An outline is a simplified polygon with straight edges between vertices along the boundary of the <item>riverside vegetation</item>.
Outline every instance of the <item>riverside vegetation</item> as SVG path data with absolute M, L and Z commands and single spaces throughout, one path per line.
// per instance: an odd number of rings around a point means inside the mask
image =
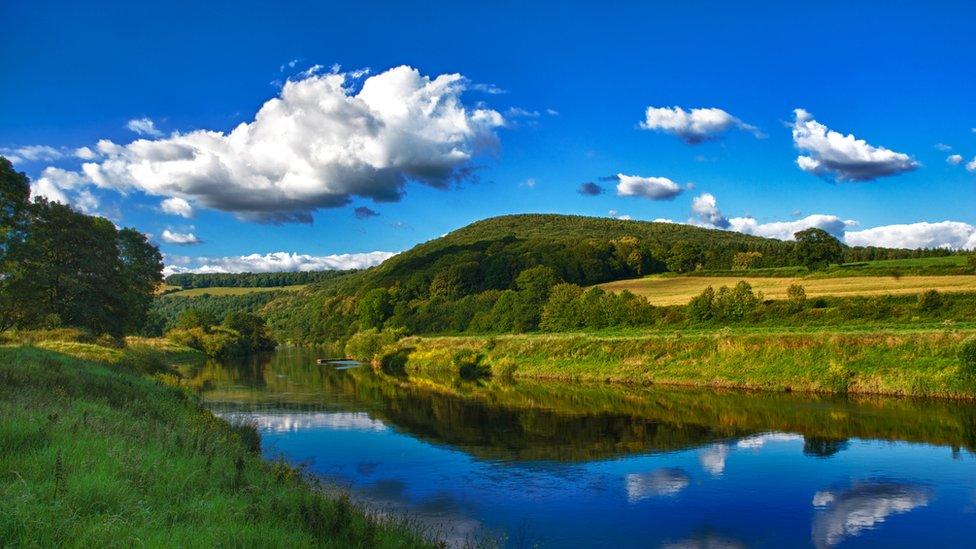
M 185 313 L 166 339 L 131 336 L 154 331 L 149 307 L 162 280 L 161 254 L 141 233 L 40 198 L 31 199 L 29 181 L 0 156 L 0 418 L 0 541 L 17 546 L 106 546 L 110 545 L 187 546 L 420 547 L 433 544 L 409 525 L 374 518 L 342 496 L 329 496 L 301 471 L 279 462 L 269 463 L 261 458 L 258 431 L 248 424 L 233 425 L 213 415 L 194 394 L 178 387 L 177 365 L 211 356 L 241 355 L 274 347 L 262 318 L 240 310 L 228 310 L 219 318 L 196 310 Z

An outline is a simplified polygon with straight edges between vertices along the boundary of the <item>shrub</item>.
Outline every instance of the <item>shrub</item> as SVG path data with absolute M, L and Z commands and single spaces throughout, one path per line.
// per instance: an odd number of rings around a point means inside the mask
M 935 289 L 931 289 L 922 293 L 918 296 L 917 308 L 919 311 L 932 312 L 940 309 L 943 305 L 943 299 L 941 294 Z
M 137 373 L 150 375 L 172 373 L 172 370 L 165 360 L 163 354 L 156 350 L 145 346 L 133 346 L 125 349 L 119 364 Z
M 452 364 L 457 370 L 462 379 L 471 381 L 489 377 L 491 376 L 491 371 L 489 367 L 483 363 L 484 355 L 475 351 L 467 349 L 463 349 L 454 353 L 452 360 Z
M 961 346 L 959 354 L 961 365 L 961 371 L 965 376 L 970 377 L 976 376 L 976 337 L 973 337 L 966 340 Z
M 762 296 L 753 293 L 751 285 L 744 281 L 740 281 L 734 288 L 722 287 L 714 301 L 714 314 L 717 319 L 735 321 L 744 319 L 748 315 L 757 309 L 762 300 Z
M 691 300 L 686 307 L 688 318 L 693 321 L 702 322 L 710 320 L 714 315 L 714 311 L 715 291 L 710 285 L 700 294 Z
M 374 328 L 370 328 L 356 333 L 349 339 L 345 346 L 345 354 L 350 357 L 366 362 L 371 362 L 379 357 L 384 348 L 397 342 L 406 333 L 401 329 L 396 329 L 380 331 Z
M 788 287 L 787 294 L 787 301 L 791 312 L 798 312 L 804 309 L 806 305 L 807 296 L 806 295 L 805 288 L 801 285 L 797 284 L 793 284 Z

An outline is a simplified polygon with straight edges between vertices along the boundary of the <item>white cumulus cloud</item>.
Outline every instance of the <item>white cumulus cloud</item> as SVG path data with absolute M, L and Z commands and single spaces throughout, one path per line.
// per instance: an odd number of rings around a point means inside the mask
M 713 227 L 725 229 L 730 226 L 729 220 L 722 214 L 718 207 L 716 198 L 710 193 L 703 193 L 693 199 L 692 204 L 693 223 L 702 224 Z
M 922 248 L 976 249 L 976 227 L 968 223 L 953 221 L 943 221 L 941 222 L 922 222 L 907 224 L 898 224 L 876 227 L 858 231 L 847 231 L 844 242 L 852 246 L 872 246 L 915 249 Z
M 835 546 L 847 537 L 856 536 L 864 531 L 873 529 L 892 515 L 902 514 L 927 505 L 931 497 L 931 491 L 925 486 L 903 483 L 870 481 L 857 483 L 845 490 L 825 490 L 815 493 L 812 503 L 816 511 L 812 527 L 812 540 L 816 547 L 822 548 Z
M 64 153 L 60 150 L 50 146 L 44 145 L 29 145 L 18 147 L 8 147 L 0 148 L 0 155 L 5 156 L 12 164 L 19 164 L 24 162 L 45 161 L 55 160 L 63 157 Z
M 154 121 L 148 118 L 141 118 L 137 119 L 132 119 L 127 122 L 126 128 L 135 133 L 142 136 L 156 137 L 160 137 L 164 134 L 155 125 Z
M 920 164 L 906 154 L 870 145 L 866 141 L 834 131 L 813 119 L 811 114 L 802 109 L 795 109 L 792 134 L 795 147 L 806 154 L 797 157 L 796 162 L 801 170 L 821 176 L 833 178 L 837 181 L 866 181 L 907 172 L 918 168 Z
M 976 172 L 976 157 L 974 157 L 971 161 L 966 164 L 966 170 L 972 172 Z
M 822 229 L 839 238 L 843 238 L 846 230 L 857 225 L 855 221 L 842 219 L 836 215 L 814 214 L 797 220 L 762 223 L 751 217 L 737 217 L 728 219 L 729 228 L 734 231 L 752 235 L 783 240 L 792 240 L 795 233 L 810 228 L 817 228 Z
M 398 201 L 408 180 L 442 189 L 470 175 L 472 156 L 497 146 L 495 130 L 506 122 L 499 112 L 483 107 L 468 108 L 460 101 L 467 82 L 461 74 L 446 74 L 431 78 L 410 67 L 400 66 L 366 79 L 356 89 L 363 72 L 318 74 L 312 71 L 303 79 L 286 81 L 279 96 L 265 102 L 251 122 L 242 123 L 229 132 L 198 130 L 157 139 L 139 139 L 123 146 L 103 139 L 97 147 L 104 160 L 82 164 L 83 173 L 92 184 L 125 192 L 131 188 L 159 197 L 178 197 L 193 201 L 197 205 L 232 212 L 242 218 L 268 222 L 310 222 L 313 210 L 346 205 L 354 195 L 379 201 Z
M 174 197 L 163 200 L 160 205 L 160 209 L 165 213 L 189 218 L 193 216 L 193 209 L 191 205 L 187 200 L 178 197 Z
M 958 154 L 953 154 L 946 157 L 946 162 L 953 165 L 957 165 L 961 164 L 964 160 L 962 156 Z
M 645 113 L 645 120 L 639 124 L 642 129 L 666 132 L 674 135 L 680 138 L 688 144 L 697 144 L 717 138 L 721 134 L 732 128 L 737 128 L 751 132 L 758 137 L 763 136 L 755 127 L 745 123 L 720 108 L 693 108 L 687 111 L 680 107 L 657 107 L 649 106 Z
M 165 275 L 184 272 L 203 273 L 256 272 L 282 272 L 363 269 L 377 265 L 397 254 L 393 252 L 374 251 L 372 252 L 337 254 L 321 256 L 284 252 L 277 252 L 236 256 L 212 257 L 182 258 L 178 261 L 170 261 L 167 256 Z
M 167 229 L 162 232 L 161 237 L 162 240 L 167 243 L 186 246 L 189 245 L 195 245 L 203 242 L 192 232 L 181 233 Z
M 627 197 L 640 197 L 655 200 L 670 200 L 683 192 L 682 187 L 667 177 L 645 177 L 620 173 L 616 175 L 618 182 L 616 187 L 618 196 Z

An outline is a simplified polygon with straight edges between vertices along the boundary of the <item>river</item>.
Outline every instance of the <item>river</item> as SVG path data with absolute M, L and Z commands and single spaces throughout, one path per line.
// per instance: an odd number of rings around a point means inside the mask
M 976 404 L 887 398 L 855 398 L 502 380 L 463 381 L 450 374 L 428 377 L 316 364 L 314 351 L 288 348 L 273 355 L 222 364 L 212 362 L 185 373 L 217 414 L 255 422 L 261 432 L 264 455 L 294 463 L 378 513 L 408 517 L 451 543 L 512 547 L 741 547 L 973 546 L 976 534 Z

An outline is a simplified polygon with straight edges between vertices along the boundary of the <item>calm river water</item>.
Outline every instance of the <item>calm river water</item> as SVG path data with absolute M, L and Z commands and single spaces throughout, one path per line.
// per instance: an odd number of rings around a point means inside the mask
M 454 544 L 473 543 L 514 547 L 858 547 L 975 546 L 976 530 L 976 406 L 962 403 L 874 398 L 857 399 L 543 382 L 463 382 L 448 374 L 432 378 L 374 373 L 369 367 L 343 368 L 315 365 L 312 351 L 292 349 L 235 364 L 207 364 L 188 373 L 218 414 L 250 418 L 260 427 L 265 455 L 298 464 L 380 513 L 409 514 Z

